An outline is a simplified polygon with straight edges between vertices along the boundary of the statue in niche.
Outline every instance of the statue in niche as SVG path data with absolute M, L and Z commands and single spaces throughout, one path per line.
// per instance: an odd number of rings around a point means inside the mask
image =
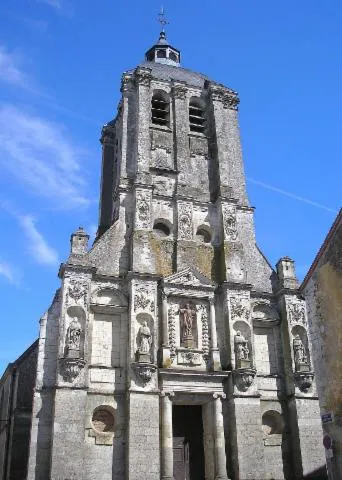
M 237 331 L 235 336 L 234 339 L 235 353 L 236 361 L 236 368 L 244 368 L 249 367 L 251 362 L 249 356 L 248 339 L 247 341 L 243 335 L 242 335 L 240 331 Z
M 188 348 L 192 348 L 194 345 L 194 341 L 193 332 L 194 324 L 196 317 L 196 312 L 193 305 L 186 303 L 183 308 L 180 308 L 179 311 L 181 317 L 182 335 L 182 345 Z
M 140 327 L 138 333 L 138 349 L 137 353 L 138 361 L 143 362 L 150 362 L 151 358 L 151 354 L 152 336 L 150 329 L 145 320 Z
M 308 371 L 309 369 L 309 365 L 308 358 L 306 352 L 305 347 L 299 335 L 298 334 L 294 337 L 293 342 L 294 358 L 295 366 L 295 370 L 298 371 Z
M 66 337 L 66 341 L 67 357 L 78 358 L 80 357 L 81 343 L 81 338 L 82 328 L 80 323 L 76 315 L 71 321 L 67 331 Z

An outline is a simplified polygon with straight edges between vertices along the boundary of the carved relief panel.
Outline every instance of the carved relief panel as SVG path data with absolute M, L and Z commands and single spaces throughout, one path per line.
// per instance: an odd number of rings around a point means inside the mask
M 168 309 L 168 336 L 169 340 L 170 356 L 172 363 L 181 367 L 192 367 L 205 368 L 209 357 L 209 306 L 203 303 L 192 300 L 178 299 L 174 299 L 169 302 Z
M 201 156 L 207 158 L 208 156 L 208 140 L 205 138 L 198 137 L 194 137 L 190 136 L 189 139 L 190 154 L 192 157 Z
M 235 205 L 222 204 L 223 227 L 224 233 L 224 237 L 226 241 L 233 241 L 237 240 L 238 235 L 237 230 L 236 209 Z
M 305 301 L 291 300 L 287 305 L 288 314 L 289 322 L 292 326 L 296 324 L 301 325 L 307 329 L 306 310 Z
M 137 189 L 136 192 L 136 204 L 135 227 L 137 229 L 151 229 L 151 193 L 149 190 L 145 190 Z
M 192 210 L 192 203 L 178 202 L 178 235 L 179 239 L 186 240 L 192 240 L 193 236 Z
M 153 129 L 151 132 L 151 166 L 157 168 L 169 170 L 173 170 L 174 166 L 172 148 L 172 132 L 156 130 Z
M 229 312 L 231 320 L 234 322 L 238 320 L 247 322 L 248 324 L 250 321 L 250 300 L 249 296 L 242 294 L 234 294 L 229 296 Z

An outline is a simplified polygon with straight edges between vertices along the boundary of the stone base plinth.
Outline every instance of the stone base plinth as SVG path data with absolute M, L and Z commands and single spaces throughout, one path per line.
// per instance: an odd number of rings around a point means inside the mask
M 151 361 L 151 355 L 150 353 L 146 353 L 136 352 L 136 361 L 139 362 L 146 363 L 150 363 Z
M 182 346 L 185 348 L 193 348 L 194 346 L 194 341 L 193 336 L 184 336 L 182 340 Z
M 240 359 L 236 361 L 236 368 L 250 368 L 251 366 L 251 361 L 246 359 Z

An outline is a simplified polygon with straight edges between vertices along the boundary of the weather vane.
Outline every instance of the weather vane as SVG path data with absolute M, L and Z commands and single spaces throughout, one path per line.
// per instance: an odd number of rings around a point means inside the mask
M 161 5 L 161 9 L 158 15 L 158 22 L 161 24 L 162 28 L 162 32 L 165 32 L 165 25 L 169 24 L 168 19 L 167 21 L 166 17 L 163 5 L 162 7 Z

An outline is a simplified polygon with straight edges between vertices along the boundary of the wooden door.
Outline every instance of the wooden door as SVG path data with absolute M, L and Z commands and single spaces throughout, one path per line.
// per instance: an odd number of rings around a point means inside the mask
M 174 480 L 204 480 L 204 460 L 203 437 L 202 411 L 201 406 L 174 405 L 173 410 L 173 448 Z
M 174 480 L 190 480 L 189 457 L 189 443 L 185 437 L 173 437 L 173 452 L 174 474 Z

